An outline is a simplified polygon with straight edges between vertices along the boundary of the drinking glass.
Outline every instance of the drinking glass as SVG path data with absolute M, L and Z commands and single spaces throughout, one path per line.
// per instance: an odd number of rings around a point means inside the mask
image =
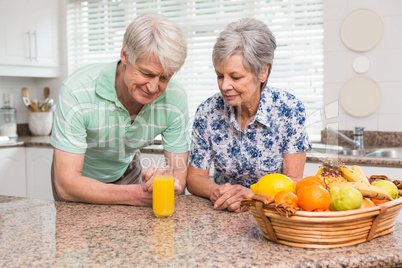
M 153 177 L 153 208 L 154 214 L 158 217 L 167 217 L 172 215 L 174 211 L 175 204 L 174 187 L 174 176 L 173 167 L 159 167 L 154 170 Z

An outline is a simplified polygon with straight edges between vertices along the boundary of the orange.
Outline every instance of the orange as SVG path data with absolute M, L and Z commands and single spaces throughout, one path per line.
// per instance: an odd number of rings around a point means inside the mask
M 303 187 L 298 193 L 297 191 L 298 203 L 300 208 L 306 211 L 324 211 L 328 209 L 330 205 L 331 201 L 331 197 L 329 192 L 323 187 L 319 185 L 313 184 L 314 185 Z
M 360 208 L 365 208 L 375 206 L 375 204 L 371 200 L 367 198 L 363 198 L 362 204 Z
M 389 202 L 389 200 L 385 200 L 371 199 L 371 200 L 375 205 L 387 202 Z
M 325 188 L 325 186 L 321 179 L 319 177 L 315 176 L 309 176 L 304 178 L 298 182 L 297 181 L 296 188 L 296 193 L 302 189 L 308 186 L 316 185 L 321 186 Z
M 296 208 L 297 206 L 298 208 L 298 198 L 295 193 L 288 191 L 284 190 L 279 192 L 274 196 L 275 203 L 283 203 L 291 206 Z

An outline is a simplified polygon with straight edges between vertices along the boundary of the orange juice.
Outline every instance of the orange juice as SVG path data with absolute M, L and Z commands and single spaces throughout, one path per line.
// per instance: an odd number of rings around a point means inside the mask
M 160 217 L 164 217 L 169 216 L 173 214 L 175 205 L 174 188 L 174 176 L 154 176 L 153 179 L 153 210 L 155 215 Z

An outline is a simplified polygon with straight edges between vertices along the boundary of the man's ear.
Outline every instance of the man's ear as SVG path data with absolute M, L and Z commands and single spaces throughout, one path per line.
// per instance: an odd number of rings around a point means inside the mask
M 121 58 L 122 63 L 126 65 L 127 65 L 128 59 L 127 61 L 126 50 L 126 45 L 127 47 L 126 43 L 121 50 L 120 56 Z
M 263 70 L 260 74 L 259 76 L 259 80 L 261 83 L 265 82 L 268 78 L 269 71 L 270 67 L 270 64 L 269 64 L 265 65 L 265 66 Z

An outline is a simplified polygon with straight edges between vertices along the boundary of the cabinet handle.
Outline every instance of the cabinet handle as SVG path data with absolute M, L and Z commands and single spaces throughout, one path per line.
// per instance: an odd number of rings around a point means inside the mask
M 35 51 L 34 56 L 33 58 L 35 62 L 36 60 L 37 62 L 37 36 L 36 31 L 33 31 L 32 36 L 33 34 L 34 40 L 34 53 Z
M 26 33 L 27 36 L 28 34 L 28 57 L 27 57 L 29 60 L 30 61 L 32 60 L 31 47 L 31 32 L 29 29 Z

